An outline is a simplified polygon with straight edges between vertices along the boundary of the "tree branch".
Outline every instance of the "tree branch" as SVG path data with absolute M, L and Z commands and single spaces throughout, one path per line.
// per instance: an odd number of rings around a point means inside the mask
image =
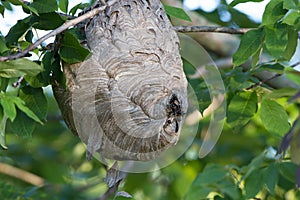
M 290 80 L 282 74 L 281 74 L 265 71 L 262 72 L 254 74 L 254 76 L 255 76 L 261 80 L 260 82 L 254 84 L 247 88 L 246 88 L 247 90 L 252 89 L 256 87 L 263 85 L 261 84 L 266 84 L 274 88 L 281 88 L 288 87 L 295 88 L 299 89 L 299 86 L 295 83 Z M 300 61 L 297 62 L 291 65 L 292 69 L 293 68 L 297 66 L 300 65 Z M 271 62 L 266 62 L 269 63 Z
M 19 52 L 19 53 L 7 56 L 0 56 L 0 62 L 4 62 L 4 61 L 17 59 L 23 57 L 25 57 L 30 51 L 34 49 L 47 39 L 56 35 L 60 33 L 68 28 L 77 24 L 85 20 L 94 16 L 107 7 L 105 6 L 101 6 L 90 11 L 74 19 L 70 20 L 66 22 L 61 26 L 42 37 L 23 51 Z M 237 34 L 243 34 L 252 29 L 247 28 L 233 28 L 225 27 L 205 26 L 174 26 L 174 30 L 178 32 L 186 33 L 189 32 L 211 32 L 218 33 Z M 116 0 L 112 1 L 115 2 Z
M 97 200 L 106 200 L 110 198 L 111 196 L 116 194 L 118 190 L 119 185 L 121 181 L 120 181 L 111 187 L 107 189 L 107 191 Z
M 36 175 L 21 169 L 15 167 L 7 164 L 1 163 L 0 164 L 0 173 L 8 175 L 16 178 L 31 184 L 35 186 L 42 186 L 45 184 L 45 180 L 42 178 Z
M 220 33 L 237 34 L 243 34 L 252 29 L 248 28 L 234 28 L 226 27 L 208 26 L 174 26 L 174 30 L 178 32 L 186 33 L 189 32 L 209 32 Z
M 258 82 L 254 84 L 247 88 L 245 89 L 248 90 L 249 90 L 260 86 L 264 84 L 266 84 L 270 81 L 281 76 L 283 74 L 276 74 L 264 80 Z
M 103 6 L 93 9 L 90 11 L 74 19 L 67 21 L 62 25 L 56 29 L 45 35 L 39 39 L 38 40 L 23 51 L 19 52 L 19 53 L 7 56 L 4 56 L 0 57 L 0 62 L 4 62 L 4 61 L 17 59 L 23 57 L 38 46 L 43 42 L 49 38 L 54 36 L 62 32 L 68 28 L 77 24 L 83 21 L 96 15 L 100 12 L 104 10 L 106 7 L 111 5 L 118 1 L 116 0 L 111 0 L 104 6 Z
M 122 196 L 124 195 L 120 195 L 118 191 L 118 188 L 121 182 L 124 181 L 127 175 L 128 174 L 123 171 L 120 171 L 120 168 L 117 161 L 115 161 L 115 162 L 111 168 L 107 170 L 105 181 L 107 183 L 108 187 L 107 191 L 97 200 L 107 200 L 110 196 L 114 195 L 115 197 L 118 196 Z M 129 165 L 125 165 L 121 168 L 124 170 L 127 169 L 131 167 L 131 164 L 127 164 Z M 126 191 L 125 193 L 127 194 Z

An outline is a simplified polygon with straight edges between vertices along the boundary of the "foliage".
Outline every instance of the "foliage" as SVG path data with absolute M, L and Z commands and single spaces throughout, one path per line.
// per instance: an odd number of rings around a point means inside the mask
M 166 5 L 164 5 L 165 10 L 168 15 L 171 16 L 181 19 L 189 21 L 192 21 L 190 17 L 180 8 L 170 6 Z
M 273 0 L 266 6 L 261 24 L 255 23 L 244 14 L 235 9 L 236 4 L 258 0 L 235 0 L 228 5 L 224 0 L 215 11 L 208 13 L 201 10 L 196 10 L 209 20 L 224 26 L 237 28 L 241 27 L 254 28 L 242 36 L 239 47 L 234 55 L 232 69 L 219 69 L 226 88 L 227 112 L 226 123 L 219 141 L 213 152 L 201 160 L 197 157 L 201 142 L 201 131 L 209 126 L 209 116 L 203 118 L 199 123 L 199 131 L 193 143 L 184 155 L 171 165 L 159 171 L 141 174 L 130 174 L 121 188 L 132 195 L 134 199 L 247 199 L 251 198 L 270 199 L 295 199 L 300 198 L 299 190 L 294 187 L 300 184 L 299 137 L 299 103 L 300 73 L 294 69 L 297 65 L 290 62 L 295 52 L 299 40 L 300 22 L 300 2 L 296 0 Z M 0 143 L 3 149 L 0 154 L 0 162 L 7 163 L 32 172 L 46 179 L 48 184 L 40 188 L 31 186 L 13 178 L 0 174 L 0 199 L 94 199 L 105 192 L 106 187 L 102 180 L 106 174 L 104 168 L 97 160 L 85 161 L 85 150 L 79 139 L 70 134 L 60 117 L 59 111 L 48 86 L 56 81 L 65 84 L 64 75 L 61 69 L 61 62 L 74 63 L 83 61 L 90 52 L 80 44 L 84 37 L 80 28 L 73 27 L 57 35 L 52 45 L 44 43 L 26 55 L 35 59 L 21 58 L 0 63 Z M 0 56 L 9 56 L 25 49 L 36 40 L 35 30 L 53 30 L 91 4 L 81 4 L 69 9 L 69 0 L 35 0 L 30 3 L 19 0 L 0 1 L 0 13 L 5 18 L 6 12 L 19 5 L 28 16 L 18 21 L 4 37 L 0 32 Z M 211 101 L 204 79 L 188 79 L 196 93 L 201 113 L 210 105 Z M 269 80 L 261 81 L 256 76 L 264 71 L 274 73 L 272 78 L 287 77 L 291 84 L 275 88 L 269 84 Z M 176 17 L 186 20 L 191 19 L 182 9 L 164 5 L 169 17 Z M 193 74 L 193 66 L 184 59 L 184 69 L 187 75 Z M 222 21 L 222 15 L 225 11 L 231 14 L 230 21 Z M 262 57 L 267 58 L 267 63 Z
M 299 6 L 292 0 L 284 0 L 286 1 L 278 0 L 272 0 L 266 7 L 261 24 L 257 30 L 249 31 L 242 37 L 241 44 L 239 48 L 233 57 L 234 66 L 237 66 L 246 62 L 249 57 L 253 55 L 253 60 L 257 62 L 252 63 L 253 66 L 256 66 L 258 59 L 257 59 L 262 51 L 262 49 L 266 50 L 276 61 L 289 61 L 294 54 L 296 49 L 298 37 L 299 25 Z M 293 15 L 294 11 L 298 13 L 298 15 Z

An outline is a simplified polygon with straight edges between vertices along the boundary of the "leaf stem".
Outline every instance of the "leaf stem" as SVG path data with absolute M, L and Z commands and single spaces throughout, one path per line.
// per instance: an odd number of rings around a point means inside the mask
M 175 31 L 180 32 L 186 33 L 187 32 L 209 32 L 220 33 L 237 34 L 244 34 L 248 31 L 254 29 L 248 28 L 234 28 L 226 27 L 208 26 L 175 26 L 174 29 Z

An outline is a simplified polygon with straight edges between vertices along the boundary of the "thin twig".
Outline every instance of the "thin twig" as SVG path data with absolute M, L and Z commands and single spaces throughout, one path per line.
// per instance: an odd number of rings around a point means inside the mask
M 97 200 L 105 200 L 109 199 L 109 197 L 117 193 L 119 185 L 121 181 L 119 181 L 119 182 L 112 186 L 113 187 L 108 188 L 108 190 Z
M 60 33 L 68 28 L 77 24 L 83 21 L 96 15 L 100 12 L 104 10 L 106 7 L 111 5 L 118 1 L 116 0 L 112 0 L 108 2 L 107 3 L 107 4 L 98 8 L 96 8 L 76 18 L 65 22 L 65 23 L 56 29 L 47 34 L 39 39 L 38 40 L 23 51 L 13 55 L 5 56 L 0 57 L 0 62 L 4 62 L 4 61 L 17 59 L 23 57 L 32 50 L 36 48 L 38 46 L 43 42 L 49 38 L 54 36 Z
M 17 81 L 12 84 L 13 87 L 16 88 L 19 86 L 24 79 L 24 76 L 21 76 Z
M 225 27 L 207 26 L 174 26 L 174 30 L 178 32 L 184 32 L 182 33 L 189 32 L 211 32 L 220 33 L 237 34 L 244 34 L 248 31 L 254 29 L 246 28 L 235 28 Z
M 300 61 L 297 62 L 291 65 L 292 69 L 293 68 L 297 66 L 300 65 Z
M 264 84 L 272 80 L 281 76 L 283 74 L 275 74 L 275 75 L 269 78 L 256 83 L 245 89 L 248 90 L 249 90 L 257 87 L 262 85 L 263 84 Z
M 269 78 L 266 79 L 256 83 L 245 89 L 247 90 L 252 89 L 256 87 L 261 86 L 261 85 L 266 83 L 272 80 L 281 76 L 283 75 L 281 74 L 275 74 Z M 293 68 L 297 66 L 300 65 L 300 61 L 297 62 L 291 65 L 292 69 Z M 262 64 L 258 64 L 261 66 L 261 65 L 273 62 L 274 61 L 270 61 Z
M 59 12 L 60 13 L 56 13 L 63 17 L 65 17 L 69 20 L 77 18 L 76 17 L 71 15 Z
M 42 186 L 45 184 L 45 180 L 42 178 L 36 175 L 21 169 L 15 167 L 7 164 L 1 163 L 0 164 L 0 173 L 8 175 L 31 184 L 35 186 Z

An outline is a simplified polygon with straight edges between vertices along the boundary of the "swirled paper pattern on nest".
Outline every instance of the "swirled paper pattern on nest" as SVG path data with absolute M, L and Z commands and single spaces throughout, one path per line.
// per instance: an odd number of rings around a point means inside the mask
M 72 106 L 74 122 L 77 132 L 82 140 L 87 144 L 87 149 L 91 155 L 98 152 L 106 158 L 118 160 L 150 160 L 156 158 L 162 152 L 177 143 L 181 127 L 187 108 L 187 82 L 182 67 L 182 63 L 179 53 L 179 41 L 176 34 L 171 25 L 159 0 L 148 1 L 144 0 L 136 0 L 126 1 L 122 0 L 114 4 L 89 21 L 86 26 L 86 36 L 88 45 L 93 55 L 77 68 L 75 82 L 70 91 L 72 91 Z

